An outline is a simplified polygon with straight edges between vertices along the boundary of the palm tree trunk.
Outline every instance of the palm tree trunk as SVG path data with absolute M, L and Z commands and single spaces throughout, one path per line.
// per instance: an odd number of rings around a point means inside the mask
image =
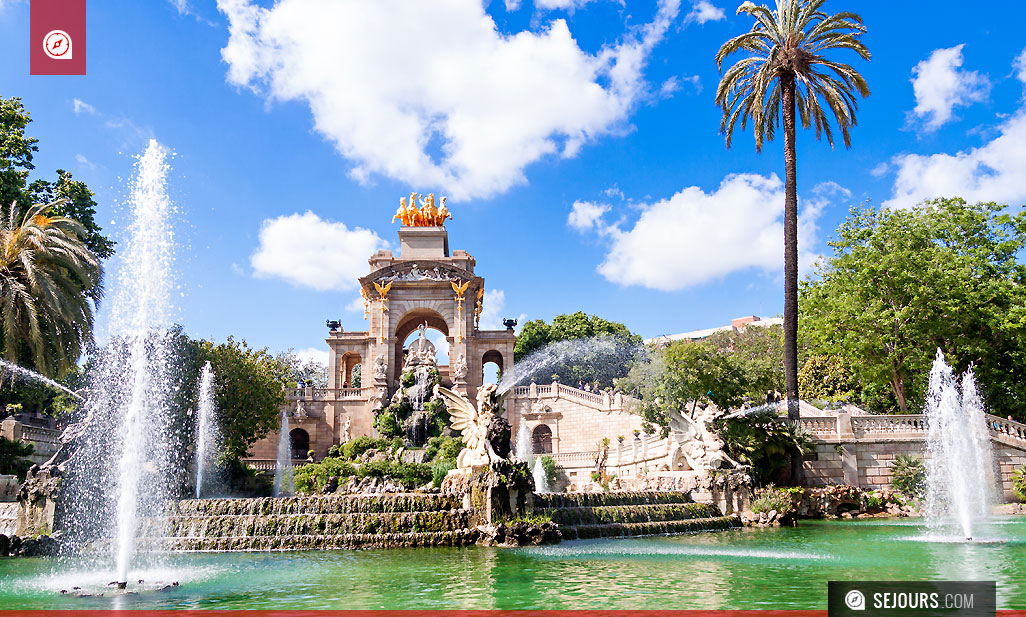
M 795 114 L 795 82 L 791 79 L 785 79 L 782 90 L 782 105 L 785 140 L 785 165 L 786 169 L 784 223 L 784 279 L 785 283 L 784 322 L 784 359 L 789 421 L 797 424 L 800 419 L 797 371 L 798 283 L 798 219 L 795 141 L 796 137 Z M 803 457 L 797 453 L 791 460 L 791 482 L 796 485 L 804 485 Z

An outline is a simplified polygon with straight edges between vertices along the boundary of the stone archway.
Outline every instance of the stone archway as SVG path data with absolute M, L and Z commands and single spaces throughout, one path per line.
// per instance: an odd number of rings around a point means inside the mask
M 552 446 L 552 430 L 547 424 L 539 424 L 532 432 L 532 453 L 536 455 L 551 454 L 553 449 Z
M 308 451 L 310 450 L 310 435 L 303 429 L 297 428 L 290 431 L 289 435 L 291 455 L 291 459 L 306 459 Z
M 497 381 L 500 381 L 504 369 L 503 356 L 499 351 L 493 349 L 486 352 L 482 357 L 481 363 L 482 371 L 481 382 L 486 384 L 486 365 L 492 363 L 496 365 L 498 378 Z
M 345 388 L 354 388 L 353 381 L 353 372 L 356 367 L 362 364 L 362 358 L 360 354 L 356 352 L 351 351 L 343 354 L 339 359 L 340 379 L 339 383 Z
M 395 346 L 392 378 L 398 380 L 402 374 L 404 346 L 407 337 L 421 325 L 426 323 L 428 328 L 437 330 L 447 337 L 449 336 L 449 325 L 441 314 L 433 310 L 424 308 L 417 308 L 407 312 L 398 320 L 395 331 Z

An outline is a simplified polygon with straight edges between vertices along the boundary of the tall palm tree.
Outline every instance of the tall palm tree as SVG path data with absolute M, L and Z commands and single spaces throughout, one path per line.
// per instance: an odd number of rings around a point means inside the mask
M 852 66 L 827 59 L 823 54 L 835 50 L 851 50 L 866 61 L 871 55 L 860 39 L 866 30 L 859 15 L 849 12 L 828 15 L 820 10 L 825 0 L 777 0 L 775 10 L 746 1 L 736 11 L 753 17 L 755 22 L 750 31 L 729 40 L 718 51 L 715 62 L 722 75 L 715 99 L 723 112 L 721 127 L 729 149 L 736 124 L 740 119 L 742 131 L 752 122 L 757 151 L 761 152 L 764 141 L 773 139 L 781 119 L 784 128 L 786 181 L 784 224 L 785 305 L 784 309 L 785 369 L 789 420 L 799 421 L 797 366 L 798 283 L 798 221 L 795 140 L 797 112 L 805 129 L 814 126 L 817 140 L 824 135 L 833 148 L 832 118 L 841 132 L 846 147 L 851 148 L 849 129 L 856 124 L 857 96 L 868 96 L 869 90 L 865 80 Z M 795 456 L 792 465 L 792 481 L 803 482 L 802 460 Z M 727 57 L 740 52 L 748 54 L 723 73 L 723 62 Z
M 98 289 L 102 279 L 101 261 L 84 245 L 85 228 L 73 219 L 48 215 L 54 204 L 34 204 L 20 215 L 20 208 L 13 202 L 8 208 L 0 208 L 0 346 L 6 359 L 13 362 L 28 361 L 40 372 L 49 375 L 61 374 L 77 361 L 84 343 L 92 339 L 93 301 L 87 292 Z

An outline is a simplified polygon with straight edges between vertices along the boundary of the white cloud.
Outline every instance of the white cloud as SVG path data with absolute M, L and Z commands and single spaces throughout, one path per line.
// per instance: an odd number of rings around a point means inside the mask
M 233 273 L 237 275 L 244 275 L 245 273 L 244 269 L 236 262 L 232 262 L 230 265 L 230 268 Z
M 295 214 L 264 220 L 259 235 L 259 245 L 249 261 L 257 278 L 277 277 L 295 285 L 319 290 L 348 290 L 357 287 L 356 279 L 367 272 L 367 257 L 387 245 L 375 232 L 360 228 L 349 229 L 344 223 L 324 220 L 308 210 L 305 214 Z
M 72 102 L 73 106 L 73 112 L 77 115 L 83 113 L 96 114 L 96 110 L 95 107 L 75 97 Z
M 990 83 L 986 76 L 973 71 L 965 71 L 959 70 L 963 63 L 963 44 L 950 48 L 934 50 L 927 59 L 918 63 L 913 69 L 912 81 L 916 102 L 913 114 L 924 121 L 926 130 L 935 130 L 947 122 L 952 118 L 954 108 L 986 100 L 990 90 Z
M 593 0 L 535 0 L 534 4 L 536 8 L 544 10 L 572 10 L 583 6 Z
M 189 0 L 168 0 L 175 8 L 179 14 L 185 15 L 190 14 Z
M 511 317 L 505 313 L 506 303 L 504 291 L 496 289 L 497 290 L 486 290 L 483 302 L 483 306 L 480 321 L 480 326 L 482 330 L 503 330 L 505 327 L 502 322 L 504 318 Z M 521 313 L 514 318 L 518 321 L 517 331 L 525 323 L 527 315 L 525 313 Z
M 97 166 L 81 153 L 77 153 L 74 158 L 81 166 L 91 169 L 95 169 Z
M 1021 109 L 999 126 L 1000 135 L 982 146 L 953 154 L 942 153 L 927 155 L 908 154 L 895 157 L 893 162 L 897 172 L 891 199 L 883 204 L 888 207 L 910 207 L 928 198 L 960 196 L 971 202 L 994 201 L 1018 205 L 1026 199 L 1026 131 L 1026 110 Z
M 364 300 L 360 295 L 345 305 L 344 309 L 345 311 L 359 313 L 364 311 Z
M 1026 48 L 1018 55 L 1012 64 L 1016 71 L 1016 77 L 1026 85 Z
M 304 363 L 312 361 L 327 365 L 329 358 L 329 351 L 325 348 L 311 347 L 295 351 L 295 355 Z
M 725 13 L 723 9 L 717 7 L 707 0 L 701 0 L 698 2 L 694 3 L 692 10 L 685 18 L 685 23 L 695 22 L 701 25 L 711 21 L 725 20 Z
M 776 175 L 737 174 L 726 177 L 715 191 L 708 193 L 697 187 L 688 187 L 667 199 L 640 207 L 643 213 L 630 230 L 596 221 L 594 227 L 609 238 L 611 245 L 606 257 L 596 270 L 608 280 L 624 285 L 637 285 L 665 291 L 680 290 L 707 282 L 737 271 L 755 269 L 776 273 L 782 268 L 783 214 L 784 197 L 783 184 Z M 815 245 L 818 217 L 834 196 L 849 197 L 847 190 L 834 183 L 825 183 L 813 188 L 813 198 L 801 200 L 802 211 L 799 218 L 800 268 L 807 269 L 817 256 L 808 248 Z
M 679 11 L 679 0 L 659 0 L 659 10 L 651 23 L 629 29 L 618 41 L 591 55 L 578 47 L 565 20 L 556 18 L 537 30 L 507 34 L 499 32 L 480 0 L 450 0 L 444 3 L 410 2 L 403 0 L 282 0 L 267 9 L 245 0 L 218 0 L 218 7 L 229 19 L 230 38 L 222 51 L 230 82 L 265 94 L 270 100 L 306 102 L 313 113 L 314 127 L 354 164 L 350 175 L 363 182 L 378 174 L 414 185 L 445 190 L 453 200 L 492 196 L 525 181 L 524 168 L 549 155 L 574 156 L 581 146 L 603 135 L 624 130 L 631 111 L 649 88 L 641 73 L 649 56 Z
M 1017 111 L 997 125 L 998 136 L 981 146 L 952 154 L 940 153 L 929 155 L 908 154 L 896 156 L 892 161 L 896 175 L 891 199 L 883 203 L 884 207 L 911 207 L 927 199 L 943 197 L 962 197 L 971 202 L 990 201 L 1019 205 L 1026 200 L 1026 174 L 1021 173 L 1026 166 L 1026 100 Z M 1026 86 L 1026 50 L 1012 62 L 1017 71 L 1016 75 Z
M 573 204 L 572 210 L 568 216 L 567 224 L 578 231 L 583 233 L 597 227 L 603 215 L 611 209 L 608 205 L 578 201 Z

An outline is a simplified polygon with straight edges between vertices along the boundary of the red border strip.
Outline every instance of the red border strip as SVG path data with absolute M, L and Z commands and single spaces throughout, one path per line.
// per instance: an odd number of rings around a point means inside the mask
M 0 617 L 40 617 L 44 615 L 55 615 L 59 617 L 327 617 L 335 615 L 342 617 L 826 617 L 828 611 L 822 610 L 597 610 L 263 610 L 141 609 L 119 610 L 0 610 Z M 997 617 L 1026 617 L 1026 610 L 997 610 Z

